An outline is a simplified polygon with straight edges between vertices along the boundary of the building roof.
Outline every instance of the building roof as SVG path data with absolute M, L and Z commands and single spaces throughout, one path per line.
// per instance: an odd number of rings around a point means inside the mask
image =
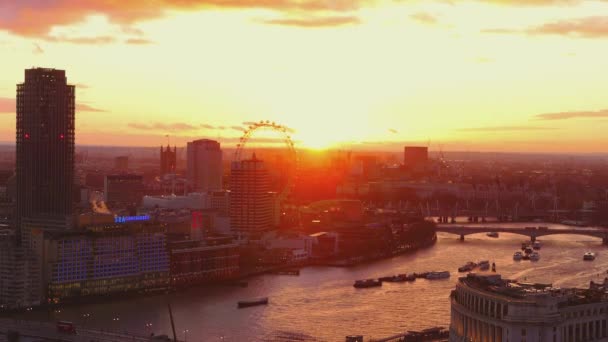
M 538 283 L 526 283 L 508 279 L 503 279 L 500 274 L 490 273 L 471 273 L 464 277 L 459 278 L 459 282 L 471 288 L 505 298 L 510 301 L 515 301 L 534 302 L 536 297 L 540 295 L 550 296 L 559 300 L 561 306 L 570 306 L 602 302 L 608 302 L 608 278 L 605 279 L 603 284 L 598 284 L 591 282 L 590 289 L 570 288 L 557 288 L 552 286 L 552 284 Z

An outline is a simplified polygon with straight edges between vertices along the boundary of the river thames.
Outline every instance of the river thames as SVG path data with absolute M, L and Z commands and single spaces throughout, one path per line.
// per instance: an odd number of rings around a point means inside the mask
M 90 327 L 160 334 L 170 334 L 170 324 L 167 303 L 172 305 L 178 339 L 191 341 L 288 341 L 287 335 L 300 334 L 310 336 L 310 341 L 343 341 L 346 335 L 356 334 L 379 338 L 406 331 L 436 326 L 449 327 L 450 306 L 448 297 L 458 278 L 457 268 L 468 261 L 489 260 L 497 264 L 497 272 L 507 277 L 524 281 L 549 283 L 561 287 L 587 287 L 590 280 L 603 280 L 608 268 L 608 247 L 601 245 L 601 239 L 579 235 L 554 235 L 537 239 L 542 243 L 540 262 L 514 261 L 512 256 L 528 238 L 523 236 L 501 233 L 499 238 L 491 238 L 483 234 L 469 235 L 463 243 L 454 235 L 439 233 L 437 243 L 431 247 L 409 254 L 347 268 L 325 267 L 309 267 L 302 269 L 299 276 L 264 275 L 248 279 L 249 287 L 211 287 L 195 288 L 172 294 L 117 300 L 111 302 L 66 307 L 49 317 L 39 312 L 27 313 L 24 318 L 38 319 L 67 320 Z M 451 271 L 450 279 L 432 281 L 419 279 L 412 283 L 385 283 L 381 288 L 355 289 L 352 285 L 355 280 L 404 273 L 431 271 Z M 269 296 L 269 305 L 237 310 L 236 301 Z M 588 251 L 597 252 L 597 260 L 590 262 L 582 262 L 583 254 Z M 560 226 L 535 223 L 534 225 Z

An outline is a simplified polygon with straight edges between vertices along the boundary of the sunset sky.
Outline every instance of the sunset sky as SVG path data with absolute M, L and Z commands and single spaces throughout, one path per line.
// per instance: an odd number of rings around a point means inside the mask
M 235 142 L 247 121 L 272 120 L 294 129 L 293 139 L 302 147 L 399 150 L 404 143 L 420 143 L 451 150 L 579 152 L 608 152 L 608 33 L 608 1 L 602 0 L 453 0 L 421 1 L 409 0 L 380 1 L 317 0 L 0 0 L 0 141 L 13 143 L 15 124 L 15 85 L 23 81 L 23 70 L 34 66 L 66 69 L 69 81 L 77 86 L 77 144 L 154 146 L 166 141 L 165 134 L 178 146 L 193 138 L 219 138 L 226 147 Z

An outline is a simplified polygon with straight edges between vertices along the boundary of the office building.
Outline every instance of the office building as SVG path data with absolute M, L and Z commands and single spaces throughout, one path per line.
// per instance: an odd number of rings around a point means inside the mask
M 404 146 L 404 165 L 408 168 L 415 168 L 426 165 L 428 161 L 428 147 L 414 146 Z
M 202 243 L 201 241 L 181 241 L 175 242 L 171 245 L 171 282 L 174 287 L 183 287 L 198 284 L 233 279 L 239 275 L 239 253 L 238 244 L 230 242 L 211 244 Z
M 136 207 L 141 204 L 144 193 L 143 175 L 133 174 L 116 174 L 114 175 L 106 175 L 104 181 L 104 196 L 105 202 L 112 206 L 119 207 L 135 206 Z
M 45 234 L 44 240 L 41 244 L 39 253 L 44 256 L 42 263 L 43 273 L 42 285 L 45 290 L 45 299 L 56 303 L 75 299 L 81 296 L 106 295 L 168 288 L 170 265 L 166 237 L 166 226 L 145 221 L 146 216 L 119 217 L 114 223 L 90 226 L 83 230 L 67 232 L 54 232 Z
M 552 288 L 550 284 L 530 284 L 507 280 L 496 274 L 469 274 L 468 276 L 460 278 L 451 296 L 451 320 L 449 341 L 488 341 L 505 342 L 509 341 L 544 342 L 605 341 L 608 337 L 608 309 L 607 280 L 602 284 L 591 283 L 590 289 Z
M 230 195 L 230 217 L 232 229 L 237 233 L 253 233 L 266 231 L 272 228 L 274 219 L 273 214 L 274 207 L 273 195 L 270 191 L 270 179 L 268 171 L 263 161 L 256 158 L 255 153 L 252 159 L 233 162 L 231 166 L 230 185 L 231 190 Z
M 177 155 L 176 146 L 172 151 L 168 144 L 165 150 L 161 145 L 160 150 L 160 176 L 162 177 L 169 174 L 175 174 L 176 170 L 177 159 Z
M 67 84 L 66 71 L 54 69 L 35 68 L 25 70 L 25 82 L 17 85 L 16 154 L 17 200 L 17 224 L 20 229 L 22 221 L 30 219 L 53 222 L 52 227 L 70 227 L 73 208 L 74 154 L 75 134 L 75 86 Z
M 222 152 L 220 148 L 220 144 L 216 141 L 207 139 L 201 139 L 187 143 L 187 176 L 188 180 L 192 186 L 194 191 L 201 192 L 217 191 L 222 190 Z

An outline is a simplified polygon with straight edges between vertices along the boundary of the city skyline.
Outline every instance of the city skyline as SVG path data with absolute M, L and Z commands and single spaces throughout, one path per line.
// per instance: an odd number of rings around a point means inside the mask
M 106 1 L 91 1 L 81 5 L 63 0 L 51 9 L 32 1 L 0 5 L 0 46 L 4 64 L 0 65 L 0 142 L 15 142 L 15 85 L 21 78 L 22 70 L 34 66 L 66 69 L 77 89 L 77 145 L 159 146 L 169 134 L 173 146 L 201 138 L 215 139 L 228 149 L 236 144 L 247 122 L 263 120 L 277 121 L 295 130 L 292 137 L 299 147 L 400 150 L 404 143 L 441 144 L 445 150 L 539 152 L 606 152 L 601 134 L 608 122 L 607 104 L 603 92 L 607 84 L 597 75 L 607 57 L 608 19 L 597 14 L 608 11 L 607 1 L 477 1 L 398 2 L 315 2 L 213 3 L 162 1 L 160 7 L 151 10 L 140 2 L 132 2 L 125 8 Z

